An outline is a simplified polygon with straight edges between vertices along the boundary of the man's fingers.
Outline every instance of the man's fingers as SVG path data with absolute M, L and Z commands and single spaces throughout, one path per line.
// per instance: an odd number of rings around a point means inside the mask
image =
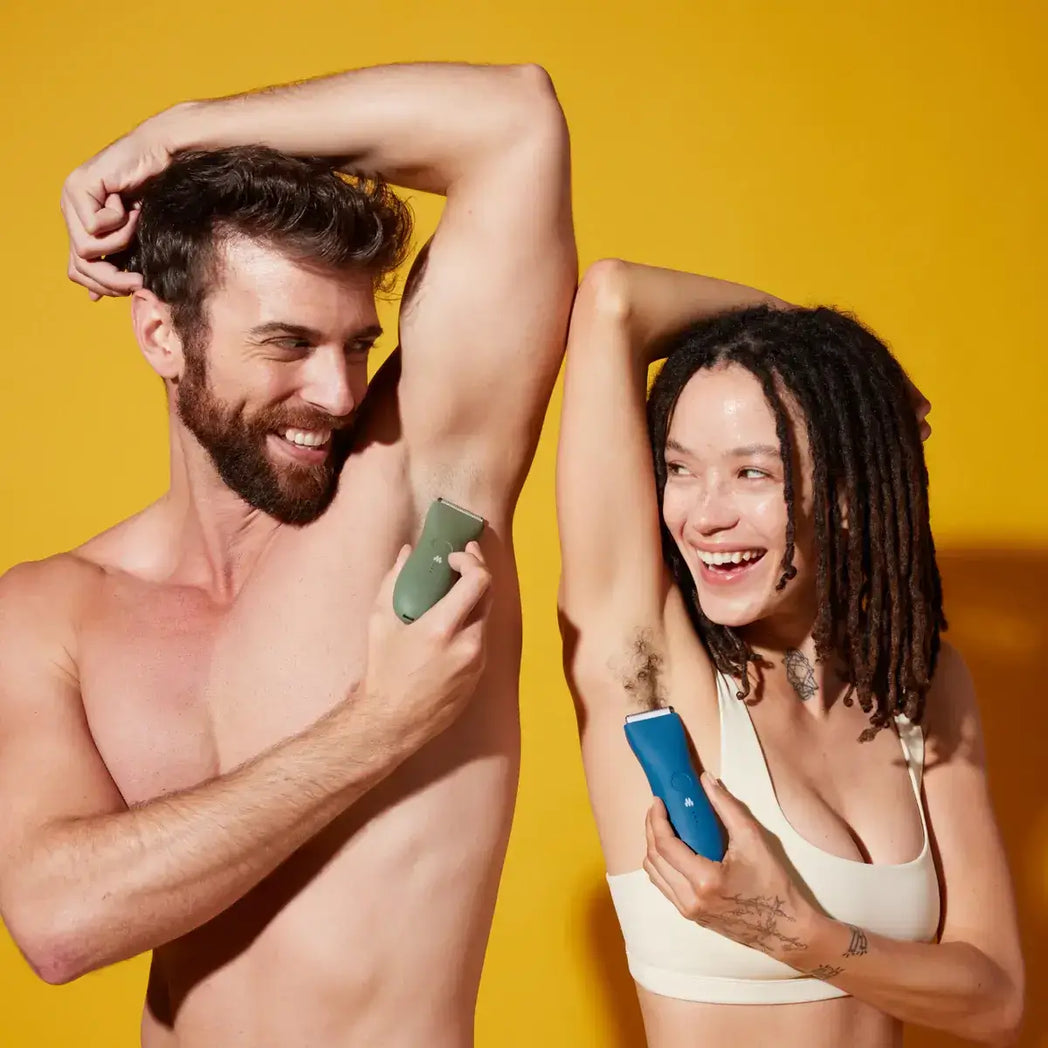
M 128 219 L 128 213 L 119 194 L 115 193 L 108 193 L 98 208 L 90 214 L 90 224 L 85 223 L 84 228 L 91 235 L 95 237 L 101 237 L 122 227 Z
M 490 587 L 490 574 L 480 561 L 472 554 L 467 554 L 465 560 L 461 561 L 462 569 L 460 577 L 448 592 L 434 607 L 428 614 L 433 616 L 435 620 L 433 624 L 446 630 L 450 633 L 458 631 L 483 601 Z
M 71 281 L 87 289 L 92 301 L 96 301 L 100 298 L 113 294 L 88 274 L 81 271 L 78 267 L 78 260 L 71 254 L 67 275 Z
M 474 539 L 466 545 L 464 552 L 455 551 L 448 555 L 448 563 L 457 573 L 462 574 L 470 564 L 478 564 L 486 569 L 486 564 L 479 545 Z
M 77 282 L 88 286 L 85 280 L 100 286 L 104 294 L 114 297 L 129 295 L 142 287 L 142 278 L 140 274 L 123 272 L 107 261 L 86 261 L 73 253 L 72 258 L 72 265 L 75 271 L 86 280 L 77 279 L 71 271 L 70 278 Z
M 102 258 L 102 256 L 124 250 L 133 240 L 136 232 L 140 212 L 136 210 L 126 216 L 119 228 L 105 236 L 91 236 L 75 222 L 69 225 L 69 235 L 76 253 L 85 260 L 89 261 Z
M 378 600 L 382 602 L 385 607 L 391 607 L 392 597 L 395 584 L 411 552 L 412 547 L 408 544 L 404 544 L 400 549 L 394 563 L 384 578 L 380 586 Z
M 63 200 L 64 210 L 71 211 L 86 234 L 93 236 L 103 231 L 95 217 L 105 208 L 106 193 L 101 184 L 93 184 L 87 181 L 82 181 L 77 172 L 67 180 L 63 190 Z

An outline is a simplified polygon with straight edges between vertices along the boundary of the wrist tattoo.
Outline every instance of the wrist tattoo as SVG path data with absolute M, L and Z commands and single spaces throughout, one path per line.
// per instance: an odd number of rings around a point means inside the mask
M 833 978 L 842 972 L 844 968 L 825 964 L 809 971 L 805 974 L 818 979 L 825 980 Z
M 784 661 L 788 681 L 802 701 L 806 701 L 816 694 L 817 688 L 813 666 L 801 651 L 791 648 L 786 651 Z
M 867 953 L 868 947 L 868 941 L 865 932 L 858 928 L 853 926 L 849 926 L 851 933 L 851 939 L 848 948 L 842 956 L 859 956 Z

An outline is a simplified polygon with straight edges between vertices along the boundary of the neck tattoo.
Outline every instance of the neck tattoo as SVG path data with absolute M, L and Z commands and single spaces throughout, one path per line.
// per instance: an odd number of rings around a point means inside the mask
M 816 694 L 817 688 L 813 666 L 799 649 L 788 649 L 785 654 L 784 662 L 787 679 L 801 700 L 806 701 Z

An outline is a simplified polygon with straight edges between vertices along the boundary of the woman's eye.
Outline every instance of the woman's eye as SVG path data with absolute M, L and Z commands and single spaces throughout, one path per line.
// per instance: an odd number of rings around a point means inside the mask
M 675 476 L 685 475 L 687 471 L 685 466 L 680 463 L 667 463 L 667 471 L 669 475 L 677 475 Z
M 740 476 L 745 479 L 760 479 L 768 477 L 768 475 L 765 471 L 751 467 L 740 470 Z

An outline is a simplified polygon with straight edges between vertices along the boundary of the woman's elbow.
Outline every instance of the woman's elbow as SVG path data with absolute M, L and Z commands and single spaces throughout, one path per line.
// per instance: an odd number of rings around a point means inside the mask
M 1024 987 L 1021 978 L 1014 981 L 1010 979 L 993 994 L 993 999 L 979 1016 L 965 1028 L 957 1031 L 960 1035 L 995 1048 L 1010 1048 L 1018 1043 L 1023 1027 L 1025 1003 Z
M 1025 1008 L 1024 994 L 1021 987 L 1015 987 L 1008 995 L 1005 1001 L 1001 1005 L 998 1012 L 995 1030 L 992 1037 L 985 1042 L 996 1048 L 1009 1048 L 1019 1043 L 1023 1025 Z

